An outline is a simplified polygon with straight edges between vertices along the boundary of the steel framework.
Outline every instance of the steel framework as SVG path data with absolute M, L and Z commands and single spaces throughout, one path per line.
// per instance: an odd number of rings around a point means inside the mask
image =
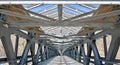
M 79 19 L 81 17 L 86 16 L 91 12 L 87 13 L 83 13 L 79 15 L 74 16 L 74 17 L 63 20 L 63 7 L 67 6 L 66 5 L 60 4 L 57 5 L 58 11 L 58 19 L 54 19 L 46 16 L 44 15 L 29 11 L 30 8 L 31 9 L 38 6 L 41 6 L 41 4 L 37 5 L 34 5 L 28 8 L 27 9 L 29 10 L 23 9 L 17 8 L 16 6 L 7 4 L 15 10 L 18 10 L 22 12 L 26 12 L 30 14 L 33 14 L 39 17 L 37 18 L 33 17 L 29 15 L 19 13 L 12 11 L 8 9 L 3 9 L 6 7 L 1 5 L 0 6 L 0 38 L 2 42 L 5 52 L 5 53 L 7 57 L 6 58 L 2 58 L 0 59 L 0 63 L 9 63 L 9 65 L 23 65 L 29 63 L 27 62 L 32 62 L 32 65 L 38 65 L 38 63 L 48 59 L 55 56 L 60 55 L 66 55 L 72 58 L 85 65 L 93 64 L 96 65 L 111 65 L 120 63 L 120 59 L 116 59 L 116 56 L 118 52 L 120 44 L 120 24 L 118 20 L 119 20 L 120 10 L 119 8 L 117 10 L 113 10 L 109 12 L 101 14 L 94 15 L 90 17 L 87 17 Z M 60 37 L 39 32 L 41 31 L 40 26 L 55 26 L 72 27 L 70 26 L 77 27 L 82 27 L 82 30 L 77 34 L 66 36 Z M 23 52 L 21 56 L 18 56 L 19 38 L 23 38 L 26 40 L 26 44 Z M 100 38 L 104 39 L 103 40 L 104 53 L 104 57 L 101 57 L 101 56 L 98 49 L 96 41 Z M 118 18 L 113 18 L 115 19 L 110 21 L 108 20 L 96 20 L 100 18 L 111 17 L 111 16 L 118 17 Z M 13 47 L 11 37 L 13 34 L 16 36 L 15 48 Z M 106 38 L 108 35 L 112 37 L 109 48 L 107 48 L 107 38 Z M 86 4 L 81 6 L 86 6 L 89 8 L 94 10 L 95 8 L 90 6 L 90 5 L 89 5 Z M 36 43 L 38 47 L 36 53 L 35 52 L 35 45 Z M 52 39 L 59 39 L 59 41 L 55 41 Z M 16 19 L 14 19 L 8 18 L 11 16 Z M 93 12 L 91 13 L 96 13 L 97 9 L 96 11 L 91 11 Z M 112 6 L 117 6 L 115 5 L 109 5 Z M 120 7 L 118 4 L 117 7 L 119 7 Z M 26 31 L 27 31 L 27 33 L 23 32 Z M 29 56 L 29 52 L 30 50 L 30 54 Z M 30 59 L 32 60 L 27 60 Z

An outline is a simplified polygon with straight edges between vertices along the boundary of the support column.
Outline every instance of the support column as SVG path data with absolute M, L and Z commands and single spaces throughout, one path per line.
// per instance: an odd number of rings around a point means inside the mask
M 91 57 L 92 49 L 90 45 L 91 44 L 87 44 L 87 57 L 89 57 Z M 87 59 L 85 63 L 85 65 L 89 65 L 90 61 L 90 59 L 88 58 Z
M 30 50 L 32 58 L 32 63 L 33 61 L 32 65 L 36 65 L 35 62 L 35 43 L 34 41 L 30 48 Z
M 104 55 L 106 59 L 107 51 L 107 47 L 106 36 L 103 36 L 103 40 L 104 50 Z
M 16 57 L 15 53 L 13 49 L 13 46 L 11 41 L 10 34 L 7 33 L 9 31 L 4 31 L 4 33 L 6 33 L 5 35 L 1 37 L 1 40 L 6 54 L 8 60 L 10 60 L 9 65 L 17 65 L 16 61 Z
M 18 48 L 19 40 L 19 36 L 17 35 L 16 34 L 16 38 L 15 49 L 15 54 L 17 58 Z
M 32 42 L 32 44 L 30 48 L 30 50 L 32 58 L 32 65 L 35 65 L 35 42 Z M 32 38 L 33 38 L 32 33 L 28 32 L 29 37 Z M 29 40 L 26 41 L 29 42 Z
M 91 57 L 92 52 L 92 48 L 90 44 L 89 43 L 88 41 L 87 46 L 87 57 L 89 57 Z M 89 65 L 90 61 L 90 60 L 91 59 L 87 58 L 87 61 L 86 59 L 85 65 Z M 91 37 L 95 34 L 93 33 L 89 33 L 88 36 L 89 38 L 93 38 Z M 92 43 L 95 44 L 96 40 L 92 40 Z
M 44 46 L 43 44 L 41 51 L 41 61 L 44 61 Z
M 115 58 L 117 54 L 120 44 L 120 36 L 119 38 L 117 34 L 113 34 L 112 37 L 112 38 L 108 52 L 106 58 L 106 60 L 110 61 L 114 61 Z M 107 63 L 104 65 L 112 65 L 114 64 Z
M 48 47 L 46 45 L 46 59 L 50 58 L 47 56 L 49 55 L 48 51 Z
M 39 57 L 41 54 L 42 45 L 38 44 L 38 48 L 35 58 L 35 65 L 37 65 L 39 61 Z
M 82 62 L 79 60 L 81 60 L 80 53 L 80 44 L 78 44 L 78 50 L 77 48 L 78 54 L 77 53 L 78 62 Z
M 91 48 L 92 48 L 95 60 L 94 59 L 95 65 L 102 65 L 102 62 L 101 62 L 99 53 L 97 47 L 95 43 L 92 42 L 94 41 L 90 41 Z
M 33 40 L 32 39 L 28 41 L 25 47 L 24 51 L 22 55 L 22 59 L 20 60 L 19 65 L 24 65 L 25 62 L 27 58 L 28 54 L 30 48 L 33 43 Z
M 83 56 L 83 64 L 85 65 L 86 63 L 85 64 L 86 60 L 86 57 L 84 47 L 84 45 L 81 45 L 80 47 L 82 58 Z

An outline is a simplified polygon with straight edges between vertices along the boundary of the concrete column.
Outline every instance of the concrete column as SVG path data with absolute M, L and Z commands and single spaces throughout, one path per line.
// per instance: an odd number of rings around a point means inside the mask
M 5 35 L 1 37 L 1 40 L 6 54 L 8 60 L 12 61 L 8 63 L 10 64 L 8 65 L 17 65 L 16 61 L 16 57 L 15 53 L 13 49 L 13 46 L 11 41 L 10 34 L 7 33 L 9 31 L 7 31 L 3 33 L 6 33 Z

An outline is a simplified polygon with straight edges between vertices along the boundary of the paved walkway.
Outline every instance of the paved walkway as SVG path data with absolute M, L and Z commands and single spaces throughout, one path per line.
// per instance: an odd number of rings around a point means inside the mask
M 47 60 L 40 63 L 39 65 L 84 65 L 71 58 L 67 56 L 57 56 L 52 58 L 51 58 Z

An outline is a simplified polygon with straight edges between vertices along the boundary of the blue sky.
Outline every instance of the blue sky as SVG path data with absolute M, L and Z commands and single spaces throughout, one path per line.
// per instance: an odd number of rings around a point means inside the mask
M 35 12 L 39 12 L 54 5 L 55 4 L 44 4 L 35 8 L 31 9 L 31 11 Z M 92 11 L 92 10 L 86 7 L 78 5 L 79 4 L 69 4 L 67 5 L 74 8 L 78 8 L 76 9 L 80 10 L 84 12 L 87 12 Z M 63 8 L 63 10 L 68 12 L 72 14 L 80 14 L 76 12 L 66 8 Z M 31 4 L 25 4 L 22 6 L 27 7 L 31 6 Z M 96 4 L 91 4 L 91 6 L 98 7 L 100 5 Z

